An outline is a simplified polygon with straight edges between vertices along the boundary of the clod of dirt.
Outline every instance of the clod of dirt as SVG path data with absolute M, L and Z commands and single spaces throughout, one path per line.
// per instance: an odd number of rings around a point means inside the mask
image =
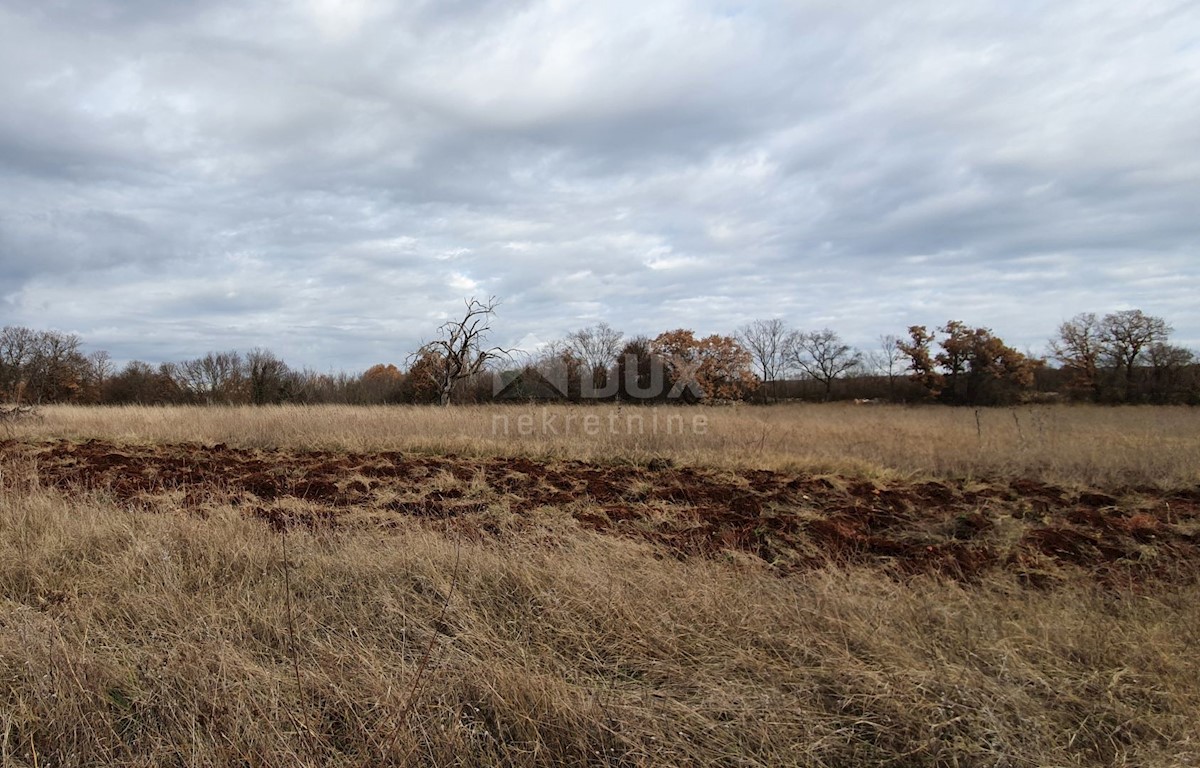
M 315 530 L 346 524 L 357 509 L 373 513 L 362 517 L 385 529 L 387 519 L 438 520 L 464 535 L 487 536 L 521 528 L 538 509 L 551 508 L 574 518 L 582 528 L 651 542 L 676 557 L 711 557 L 734 550 L 758 557 L 785 573 L 830 562 L 876 565 L 897 574 L 938 573 L 969 581 L 992 569 L 1009 569 L 1034 586 L 1054 583 L 1057 569 L 1079 569 L 1102 579 L 1194 578 L 1200 574 L 1200 488 L 1160 493 L 1150 489 L 1076 493 L 1026 479 L 969 486 L 949 481 L 887 484 L 758 470 L 720 471 L 676 466 L 665 458 L 642 466 L 490 458 L 237 449 L 221 445 L 119 445 L 98 440 L 34 442 L 0 440 L 5 485 L 98 491 L 145 509 L 155 497 L 199 515 L 216 503 L 238 504 L 279 531 L 299 527 Z M 489 507 L 493 502 L 508 517 L 501 521 Z

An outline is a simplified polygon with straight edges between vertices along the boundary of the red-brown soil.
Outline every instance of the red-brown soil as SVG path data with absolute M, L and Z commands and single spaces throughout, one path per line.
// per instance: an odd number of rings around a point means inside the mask
M 0 442 L 4 484 L 36 481 L 47 487 L 101 491 L 122 503 L 147 507 L 167 499 L 184 511 L 199 513 L 212 501 L 229 502 L 279 528 L 296 525 L 319 529 L 353 525 L 395 526 L 402 520 L 433 521 L 466 533 L 489 536 L 533 524 L 536 510 L 561 510 L 587 529 L 651 541 L 673 556 L 718 556 L 735 551 L 759 557 L 785 572 L 830 562 L 881 565 L 900 575 L 935 571 L 968 582 L 996 569 L 1012 570 L 1033 586 L 1049 585 L 1071 572 L 1084 571 L 1106 581 L 1193 580 L 1200 572 L 1200 488 L 1167 493 L 1150 488 L 1082 492 L 1021 479 L 978 483 L 933 482 L 881 485 L 865 481 L 758 470 L 731 471 L 672 466 L 668 460 L 642 466 L 504 458 L 473 458 L 395 453 L 294 452 L 199 445 L 124 445 L 100 441 L 31 443 L 11 440 Z

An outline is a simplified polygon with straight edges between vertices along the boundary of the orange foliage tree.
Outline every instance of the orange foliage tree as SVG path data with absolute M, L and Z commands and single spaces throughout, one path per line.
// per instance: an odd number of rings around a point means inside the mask
M 910 378 L 922 386 L 933 397 L 939 396 L 944 384 L 944 378 L 938 370 L 931 348 L 936 337 L 923 326 L 911 326 L 909 330 L 910 342 L 898 341 L 897 346 L 903 355 L 908 357 L 909 362 Z
M 444 360 L 438 352 L 430 350 L 425 350 L 418 355 L 410 366 L 406 380 L 404 391 L 406 400 L 416 403 L 431 403 L 438 402 L 440 397 L 440 379 L 444 366 Z
M 393 364 L 376 364 L 365 371 L 362 375 L 361 380 L 365 397 L 371 402 L 396 402 L 400 400 L 402 391 L 405 381 L 405 375 Z
M 988 328 L 972 328 L 959 321 L 950 321 L 938 330 L 944 336 L 940 342 L 941 351 L 934 356 L 930 350 L 936 337 L 923 326 L 914 326 L 909 329 L 911 343 L 899 342 L 898 347 L 908 358 L 913 380 L 923 385 L 930 394 L 949 402 L 964 404 L 987 404 L 1016 400 L 1020 392 L 1033 384 L 1035 372 L 1044 361 L 1031 358 L 1008 346 Z
M 697 338 L 691 330 L 677 329 L 660 334 L 649 344 L 650 351 L 664 361 L 668 369 L 672 393 L 687 399 L 700 398 L 736 400 L 745 399 L 758 387 L 758 379 L 752 371 L 753 356 L 732 337 L 719 335 Z

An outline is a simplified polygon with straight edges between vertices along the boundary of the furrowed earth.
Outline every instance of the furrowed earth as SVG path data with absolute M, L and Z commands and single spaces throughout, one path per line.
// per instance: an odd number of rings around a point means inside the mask
M 150 445 L 61 440 L 0 442 L 5 486 L 35 483 L 64 490 L 98 493 L 148 513 L 204 514 L 214 504 L 230 504 L 278 529 L 302 526 L 312 530 L 429 525 L 474 537 L 502 537 L 565 525 L 653 543 L 665 556 L 684 558 L 754 557 L 784 574 L 834 564 L 875 565 L 898 578 L 929 572 L 968 583 L 990 572 L 1010 571 L 1031 587 L 1043 587 L 1081 576 L 1134 588 L 1161 582 L 1192 582 L 1200 571 L 1200 488 L 1168 491 L 1146 487 L 1109 488 L 1099 491 L 1055 486 L 1031 480 L 879 481 L 769 471 L 695 468 L 663 459 L 644 464 L 471 457 L 392 452 L 359 453 L 257 449 L 195 444 Z

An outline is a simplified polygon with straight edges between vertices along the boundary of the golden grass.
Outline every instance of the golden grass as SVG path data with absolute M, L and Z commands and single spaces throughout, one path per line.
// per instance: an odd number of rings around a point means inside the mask
M 18 766 L 363 766 L 386 765 L 848 766 L 1197 765 L 1200 753 L 1200 588 L 1193 573 L 1147 587 L 1091 580 L 1084 570 L 1041 591 L 1023 587 L 1011 573 L 994 570 L 970 585 L 929 577 L 901 579 L 880 569 L 830 567 L 785 575 L 749 555 L 678 559 L 652 544 L 593 532 L 578 523 L 588 499 L 522 514 L 489 504 L 487 529 L 453 529 L 441 521 L 340 511 L 350 523 L 330 530 L 277 532 L 227 494 L 165 493 L 149 501 L 53 488 L 30 461 L 0 464 L 0 764 Z M 616 409 L 556 406 L 558 435 L 543 430 L 539 408 L 44 408 L 41 419 L 11 426 L 17 440 L 98 438 L 127 443 L 195 442 L 346 451 L 393 450 L 645 462 L 666 457 L 680 463 L 922 477 L 1028 476 L 1068 485 L 1195 487 L 1200 464 L 1200 416 L 1188 409 L 1053 407 L 982 410 L 955 409 L 789 405 L 766 408 L 634 409 L 648 424 L 652 414 L 707 418 L 704 434 L 586 433 L 586 414 L 605 424 Z M 509 436 L 492 434 L 496 416 L 510 416 Z M 515 418 L 532 417 L 534 434 L 519 434 Z
M 35 487 L 5 492 L 0 501 L 0 671 L 6 695 L 0 713 L 0 759 L 6 765 L 612 765 L 847 766 L 860 765 L 1188 765 L 1200 759 L 1200 597 L 1195 586 L 1165 587 L 1152 594 L 1113 591 L 1082 582 L 1048 592 L 1025 591 L 1004 576 L 971 588 L 929 578 L 900 583 L 870 571 L 829 569 L 781 579 L 752 561 L 666 560 L 648 546 L 581 531 L 567 516 L 546 518 L 535 532 L 467 541 L 410 520 L 398 529 L 286 534 L 295 632 L 289 633 L 282 536 L 226 505 L 155 515 L 86 495 L 67 496 Z M 424 683 L 413 682 L 427 660 Z
M 1200 410 L 1184 407 L 1041 406 L 976 410 L 930 406 L 922 407 L 788 404 L 768 407 L 656 408 L 503 405 L 450 408 L 410 406 L 382 407 L 317 406 L 203 408 L 91 407 L 54 406 L 42 409 L 42 418 L 11 427 L 15 435 L 34 439 L 56 437 L 160 443 L 191 441 L 251 447 L 314 448 L 357 451 L 401 450 L 482 455 L 507 455 L 643 462 L 666 456 L 682 463 L 721 467 L 753 467 L 860 475 L 882 474 L 960 478 L 1022 476 L 1060 484 L 1094 487 L 1137 486 L 1190 487 L 1200 483 Z

